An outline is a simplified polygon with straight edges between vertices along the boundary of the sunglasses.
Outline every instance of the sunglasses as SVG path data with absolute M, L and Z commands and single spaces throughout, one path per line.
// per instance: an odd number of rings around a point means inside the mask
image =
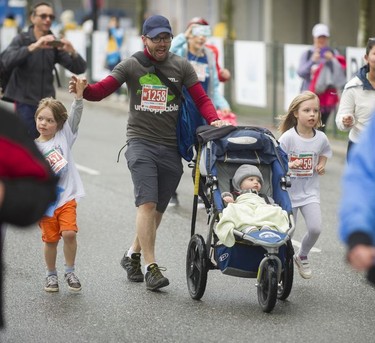
M 43 20 L 46 20 L 48 18 L 52 21 L 54 21 L 56 17 L 54 16 L 56 15 L 50 14 L 42 14 L 38 15 L 36 14 L 35 16 L 39 17 Z

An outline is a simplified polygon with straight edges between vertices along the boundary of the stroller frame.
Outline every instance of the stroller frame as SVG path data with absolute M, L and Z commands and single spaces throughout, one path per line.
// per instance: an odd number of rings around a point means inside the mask
M 196 158 L 188 165 L 193 169 L 194 191 L 194 198 L 191 225 L 191 238 L 187 249 L 186 268 L 187 283 L 190 296 L 197 301 L 202 298 L 206 288 L 208 270 L 218 269 L 227 275 L 257 279 L 256 285 L 259 304 L 264 312 L 272 312 L 277 300 L 285 300 L 289 296 L 292 288 L 294 271 L 293 260 L 294 251 L 291 241 L 295 228 L 290 201 L 286 191 L 287 187 L 290 187 L 290 180 L 287 174 L 287 158 L 272 133 L 267 129 L 258 127 L 248 126 L 213 128 L 209 126 L 202 126 L 197 129 L 198 144 Z M 279 174 L 277 182 L 273 182 L 273 188 L 280 186 L 283 192 L 282 199 L 274 199 L 278 204 L 289 213 L 289 228 L 285 234 L 268 228 L 263 228 L 257 232 L 245 233 L 234 229 L 236 244 L 240 244 L 252 254 L 252 249 L 256 249 L 261 251 L 260 261 L 255 270 L 245 270 L 230 267 L 223 269 L 220 260 L 228 258 L 228 253 L 218 254 L 218 239 L 214 231 L 224 208 L 219 187 L 219 178 L 215 174 L 216 168 L 206 168 L 202 161 L 202 150 L 212 150 L 209 155 L 207 164 L 213 165 L 211 154 L 224 153 L 222 147 L 216 148 L 214 143 L 235 136 L 241 140 L 242 132 L 245 137 L 242 141 L 241 151 L 237 150 L 235 154 L 239 153 L 239 163 L 233 163 L 238 166 L 243 163 L 254 164 L 259 164 L 259 155 L 263 151 L 258 147 L 253 151 L 257 157 L 256 162 L 240 156 L 244 151 L 246 155 L 253 150 L 251 144 L 243 143 L 250 141 L 253 135 L 265 138 L 268 143 L 262 148 L 266 150 L 267 158 L 278 164 L 276 168 Z M 209 229 L 205 240 L 200 234 L 195 233 L 198 197 L 202 198 L 207 211 Z M 225 162 L 230 160 L 230 155 L 225 155 Z M 283 252 L 282 261 L 280 257 L 280 248 Z

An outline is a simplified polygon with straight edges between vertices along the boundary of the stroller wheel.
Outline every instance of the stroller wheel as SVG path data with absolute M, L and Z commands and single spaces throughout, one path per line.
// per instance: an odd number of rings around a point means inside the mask
M 277 269 L 276 264 L 271 260 L 267 260 L 264 264 L 259 272 L 261 273 L 260 279 L 258 281 L 258 286 L 257 291 L 258 297 L 258 301 L 263 311 L 268 313 L 271 312 L 275 305 L 276 304 L 278 287 L 277 276 Z
M 291 241 L 287 241 L 287 251 L 285 261 L 281 275 L 280 281 L 278 287 L 278 296 L 277 294 L 278 299 L 283 300 L 287 299 L 287 298 L 290 294 L 292 287 L 293 283 L 294 271 L 293 256 L 294 252 L 293 247 Z
M 194 234 L 191 238 L 188 246 L 186 264 L 186 272 L 188 289 L 191 297 L 196 300 L 199 300 L 203 295 L 205 291 L 207 280 L 207 275 L 208 271 L 206 246 L 203 237 L 198 234 Z

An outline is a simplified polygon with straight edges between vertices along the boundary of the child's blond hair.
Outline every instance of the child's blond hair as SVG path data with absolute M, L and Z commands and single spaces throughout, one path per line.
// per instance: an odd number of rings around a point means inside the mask
M 51 97 L 47 97 L 40 100 L 38 107 L 35 114 L 35 120 L 42 109 L 43 110 L 45 108 L 49 108 L 51 111 L 55 120 L 57 123 L 57 130 L 61 130 L 65 122 L 68 118 L 68 115 L 67 110 L 63 104 L 59 101 Z
M 314 93 L 310 91 L 304 91 L 293 99 L 289 106 L 287 113 L 279 117 L 280 123 L 278 130 L 282 133 L 297 125 L 297 119 L 295 116 L 295 114 L 298 110 L 302 102 L 309 100 L 316 99 L 318 103 L 319 109 L 319 117 L 317 123 L 314 128 L 317 129 L 322 126 L 320 107 L 320 102 L 318 96 Z

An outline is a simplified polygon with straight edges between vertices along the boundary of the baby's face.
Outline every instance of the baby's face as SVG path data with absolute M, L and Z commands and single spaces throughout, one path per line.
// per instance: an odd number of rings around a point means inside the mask
M 261 183 L 259 177 L 255 176 L 249 176 L 242 181 L 240 186 L 241 190 L 255 190 L 258 192 L 260 191 L 261 187 Z

